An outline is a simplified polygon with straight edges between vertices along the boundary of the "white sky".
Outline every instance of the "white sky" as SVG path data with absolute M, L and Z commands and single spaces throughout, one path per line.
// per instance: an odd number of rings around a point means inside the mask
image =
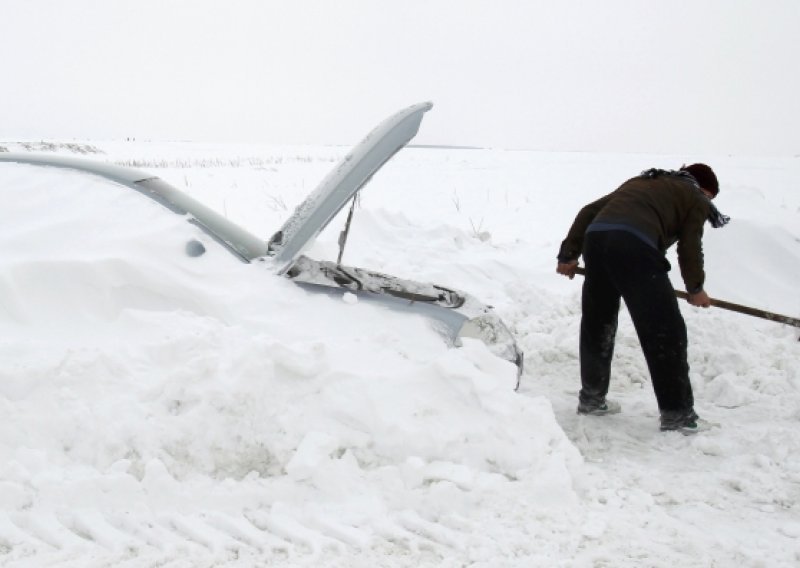
M 213 0 L 0 0 L 0 48 L 3 80 L 0 90 L 0 139 L 59 138 L 97 139 L 136 138 L 316 144 L 354 144 L 381 119 L 403 107 L 426 99 L 436 103 L 415 143 L 581 151 L 800 155 L 800 0 L 604 0 L 600 2 L 569 0 Z

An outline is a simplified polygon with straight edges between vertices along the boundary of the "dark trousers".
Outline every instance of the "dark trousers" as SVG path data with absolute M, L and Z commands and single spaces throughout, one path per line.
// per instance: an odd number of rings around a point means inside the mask
M 633 234 L 622 230 L 587 232 L 583 252 L 586 273 L 582 291 L 582 317 L 580 337 L 581 386 L 580 402 L 589 403 L 603 401 L 609 389 L 610 373 L 621 298 L 625 301 L 645 356 L 661 415 L 685 414 L 692 411 L 694 402 L 687 359 L 687 331 L 668 275 L 669 264 L 663 254 Z

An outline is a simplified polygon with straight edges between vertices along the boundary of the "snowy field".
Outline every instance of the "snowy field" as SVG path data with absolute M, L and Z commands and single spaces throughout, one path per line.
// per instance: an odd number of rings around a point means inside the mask
M 800 565 L 800 329 L 728 312 L 681 305 L 689 330 L 691 375 L 699 414 L 720 427 L 692 437 L 658 431 L 658 412 L 642 354 L 627 313 L 621 314 L 610 396 L 622 403 L 622 414 L 602 418 L 576 416 L 580 282 L 555 275 L 556 251 L 579 207 L 644 169 L 704 161 L 716 169 L 723 189 L 715 203 L 734 220 L 724 229 L 706 229 L 707 291 L 715 297 L 800 318 L 800 158 L 562 154 L 492 150 L 406 148 L 361 193 L 343 263 L 464 290 L 496 308 L 527 355 L 520 392 L 513 392 L 516 370 L 477 342 L 449 349 L 426 320 L 339 296 L 312 295 L 257 264 L 243 264 L 202 235 L 209 253 L 192 259 L 183 250 L 197 228 L 130 190 L 78 172 L 0 163 L 0 493 L 0 565 L 20 567 L 401 566 L 474 567 L 786 567 Z M 85 157 L 149 170 L 267 240 L 348 149 L 331 147 L 272 147 L 119 141 L 66 145 L 0 143 L 8 151 L 98 152 Z M 307 253 L 315 259 L 336 260 L 341 213 Z

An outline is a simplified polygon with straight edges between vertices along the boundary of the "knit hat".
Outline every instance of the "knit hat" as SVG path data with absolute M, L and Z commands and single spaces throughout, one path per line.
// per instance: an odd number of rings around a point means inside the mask
M 700 187 L 711 192 L 715 197 L 719 192 L 719 184 L 716 176 L 712 169 L 708 165 L 700 163 L 696 163 L 687 166 L 685 165 L 681 167 L 681 171 L 686 171 L 695 179 Z

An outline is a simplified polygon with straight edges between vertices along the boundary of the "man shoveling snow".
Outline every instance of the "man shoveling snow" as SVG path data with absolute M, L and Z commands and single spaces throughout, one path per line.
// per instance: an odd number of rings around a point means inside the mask
M 710 201 L 719 193 L 718 181 L 712 169 L 704 164 L 693 164 L 676 171 L 651 169 L 625 182 L 615 191 L 583 207 L 576 217 L 559 251 L 557 272 L 573 279 L 578 269 L 578 258 L 583 255 L 586 267 L 582 296 L 582 316 L 580 336 L 581 387 L 578 414 L 602 415 L 620 412 L 619 404 L 606 399 L 610 381 L 610 373 L 621 297 L 625 300 L 645 356 L 659 408 L 662 431 L 696 432 L 709 426 L 696 415 L 687 359 L 687 330 L 667 273 L 671 267 L 665 256 L 666 250 L 676 242 L 680 269 L 691 305 L 708 308 L 712 303 L 703 286 L 705 280 L 702 246 L 703 224 L 708 219 L 715 228 L 729 222 Z

